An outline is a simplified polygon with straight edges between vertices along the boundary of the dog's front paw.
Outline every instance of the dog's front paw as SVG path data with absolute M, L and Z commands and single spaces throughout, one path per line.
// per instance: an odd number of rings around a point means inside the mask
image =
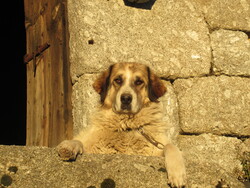
M 186 182 L 186 173 L 184 165 L 183 167 L 178 167 L 174 166 L 176 167 L 171 166 L 173 167 L 169 167 L 167 168 L 168 174 L 168 181 L 171 186 L 171 187 L 175 187 L 180 188 L 184 187 Z
M 183 156 L 182 158 L 182 154 L 179 149 L 175 146 L 171 144 L 169 144 L 165 146 L 165 163 L 168 174 L 168 181 L 171 186 L 172 187 L 176 187 L 180 188 L 186 185 L 186 171 Z
M 82 154 L 83 152 L 83 145 L 80 141 L 76 140 L 66 140 L 62 142 L 56 147 L 58 154 L 62 160 L 67 160 L 65 161 L 71 160 L 75 160 L 78 154 Z

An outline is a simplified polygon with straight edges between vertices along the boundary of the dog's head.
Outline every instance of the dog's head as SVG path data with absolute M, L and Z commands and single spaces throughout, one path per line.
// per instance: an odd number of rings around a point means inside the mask
M 151 72 L 150 68 L 144 65 L 136 63 L 118 63 L 109 67 L 109 69 L 102 73 L 100 77 L 94 82 L 93 86 L 95 90 L 100 94 L 101 98 L 101 102 L 105 108 L 112 108 L 115 113 L 120 113 L 135 114 L 140 111 L 143 106 L 149 102 L 158 102 L 157 99 L 162 96 L 163 96 L 166 91 L 166 89 L 160 78 Z

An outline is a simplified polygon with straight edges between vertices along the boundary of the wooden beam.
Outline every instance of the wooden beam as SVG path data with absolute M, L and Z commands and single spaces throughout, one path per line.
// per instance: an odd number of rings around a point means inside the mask
M 25 6 L 25 18 L 27 45 L 27 54 L 34 54 L 42 44 L 50 44 L 49 48 L 33 58 L 32 59 L 33 63 L 27 63 L 27 135 L 26 144 L 28 145 L 45 146 L 55 146 L 64 139 L 71 139 L 73 130 L 72 109 L 71 100 L 72 86 L 70 76 L 68 53 L 68 33 L 66 8 L 67 4 L 66 0 L 56 0 L 52 1 L 48 0 L 24 0 Z

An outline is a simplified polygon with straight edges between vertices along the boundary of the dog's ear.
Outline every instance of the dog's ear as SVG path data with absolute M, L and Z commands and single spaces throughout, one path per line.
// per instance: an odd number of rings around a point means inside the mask
M 101 103 L 103 103 L 106 97 L 108 89 L 110 82 L 110 77 L 112 70 L 113 66 L 110 66 L 108 70 L 104 71 L 95 81 L 93 84 L 93 87 L 98 94 L 100 94 L 101 98 Z
M 153 73 L 151 71 L 149 67 L 147 68 L 148 74 L 148 78 L 149 82 L 148 87 L 148 96 L 150 100 L 150 101 L 155 102 L 157 102 L 157 99 L 162 96 L 166 93 L 166 88 L 160 78 Z

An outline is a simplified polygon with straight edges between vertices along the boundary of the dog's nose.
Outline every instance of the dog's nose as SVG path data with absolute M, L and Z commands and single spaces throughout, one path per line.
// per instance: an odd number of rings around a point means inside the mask
M 122 94 L 121 96 L 121 100 L 122 104 L 129 105 L 132 101 L 132 95 L 130 94 Z

